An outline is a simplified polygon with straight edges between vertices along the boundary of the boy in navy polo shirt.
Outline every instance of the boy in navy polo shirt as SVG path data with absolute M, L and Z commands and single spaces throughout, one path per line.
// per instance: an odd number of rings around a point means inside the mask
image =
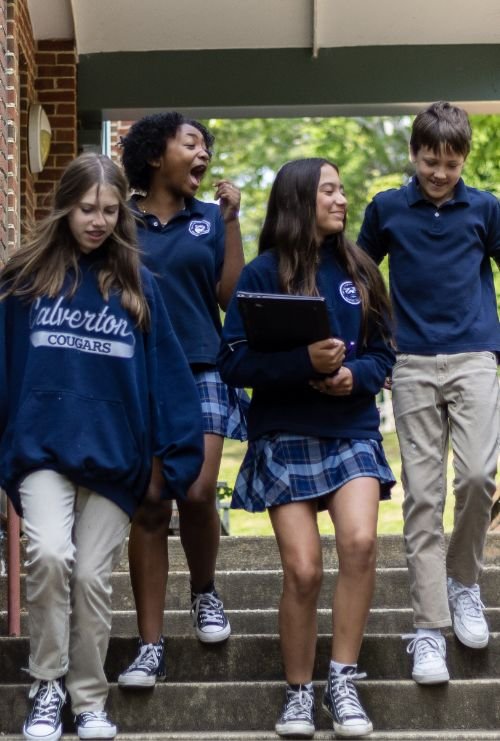
M 478 649 L 487 646 L 489 636 L 478 585 L 496 475 L 499 428 L 499 391 L 496 353 L 500 352 L 500 330 L 490 258 L 500 261 L 500 203 L 492 194 L 466 186 L 460 176 L 471 144 L 471 129 L 466 112 L 446 102 L 437 102 L 416 116 L 412 129 L 409 152 L 417 173 L 406 186 L 377 194 L 367 208 L 358 242 L 378 263 L 388 254 L 391 293 L 396 321 L 397 358 L 392 379 L 393 405 L 402 459 L 404 534 L 416 633 L 409 636 L 408 653 L 413 654 L 413 680 L 424 685 L 447 682 L 446 645 L 441 630 L 452 624 L 457 638 L 467 646 Z M 449 437 L 453 453 L 455 508 L 454 527 L 446 554 L 443 527 Z

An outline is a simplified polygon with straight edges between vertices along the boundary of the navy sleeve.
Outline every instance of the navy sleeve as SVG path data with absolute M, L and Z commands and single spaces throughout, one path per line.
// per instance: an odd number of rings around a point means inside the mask
M 369 394 L 376 395 L 381 389 L 386 378 L 392 374 L 392 367 L 395 361 L 395 354 L 377 327 L 372 327 L 367 345 L 363 349 L 361 355 L 353 360 L 344 362 L 345 367 L 349 368 L 353 376 L 353 386 L 352 395 L 361 394 Z
M 9 394 L 7 382 L 7 368 L 6 364 L 8 348 L 7 347 L 7 304 L 5 298 L 0 304 L 0 438 L 2 437 L 6 426 L 8 413 L 8 396 Z
M 225 250 L 225 224 L 219 210 L 215 220 L 216 227 L 215 232 L 215 266 L 216 274 L 215 272 L 216 284 L 220 281 L 222 274 L 224 264 Z
M 222 378 L 229 385 L 237 387 L 249 387 L 304 383 L 310 379 L 318 376 L 311 363 L 307 346 L 283 352 L 259 352 L 251 350 L 248 346 L 235 292 L 228 307 L 222 334 L 222 341 L 217 363 Z M 238 282 L 237 290 L 250 291 L 277 292 L 271 289 L 266 277 L 258 274 L 249 264 L 245 267 Z
M 153 455 L 162 461 L 162 468 L 168 494 L 185 500 L 187 490 L 197 477 L 203 462 L 203 436 L 200 398 L 192 374 L 182 349 L 174 333 L 165 307 L 156 284 L 153 279 L 153 299 L 150 303 L 151 315 L 151 333 L 148 356 L 148 368 L 150 379 L 150 396 L 152 427 Z
M 379 265 L 387 253 L 387 247 L 384 243 L 380 229 L 376 200 L 372 200 L 366 209 L 364 218 L 358 238 L 357 242 L 372 258 Z
M 487 244 L 487 252 L 495 261 L 500 268 L 500 200 L 496 198 L 491 211 L 491 214 L 488 225 Z

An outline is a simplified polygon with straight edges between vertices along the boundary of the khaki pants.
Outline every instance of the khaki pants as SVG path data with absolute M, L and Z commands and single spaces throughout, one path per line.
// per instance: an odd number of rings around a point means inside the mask
M 30 648 L 29 671 L 34 678 L 48 680 L 66 675 L 66 682 L 75 715 L 87 710 L 103 710 L 108 693 L 108 686 L 103 667 L 108 646 L 111 624 L 111 575 L 114 563 L 120 557 L 129 522 L 128 516 L 117 505 L 92 491 L 76 486 L 66 477 L 50 470 L 41 470 L 27 476 L 19 486 L 27 537 L 26 590 L 29 613 Z
M 451 625 L 447 594 L 446 576 L 451 576 L 468 587 L 477 582 L 481 571 L 484 544 L 490 520 L 491 498 L 494 492 L 498 453 L 499 423 L 499 388 L 495 355 L 491 351 L 431 356 L 399 354 L 393 373 L 393 406 L 402 459 L 404 533 L 415 628 L 438 628 Z M 449 438 L 453 453 L 455 507 L 453 530 L 447 554 L 443 529 L 443 515 L 446 493 L 446 474 Z

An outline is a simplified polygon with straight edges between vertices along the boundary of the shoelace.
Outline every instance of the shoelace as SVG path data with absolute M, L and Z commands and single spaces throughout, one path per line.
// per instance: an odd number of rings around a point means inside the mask
M 137 670 L 152 671 L 157 670 L 160 658 L 159 659 L 158 652 L 162 649 L 155 644 L 149 643 L 151 644 L 145 644 L 141 646 L 139 655 L 130 667 L 129 671 Z
M 450 594 L 453 601 L 461 600 L 462 609 L 468 617 L 475 618 L 482 618 L 483 614 L 484 605 L 481 600 L 479 590 L 478 588 L 458 587 L 453 587 Z
M 224 616 L 222 610 L 223 604 L 214 593 L 203 593 L 198 595 L 193 602 L 191 613 L 197 622 L 203 624 L 209 624 L 224 625 Z
M 363 679 L 367 676 L 365 672 L 363 673 L 339 674 L 335 674 L 331 682 L 331 690 L 336 709 L 341 718 L 352 717 L 357 717 L 366 718 L 366 714 L 362 707 L 353 681 Z
M 306 718 L 310 718 L 311 710 L 313 706 L 314 702 L 312 694 L 303 689 L 298 691 L 287 691 L 286 707 L 282 717 L 284 721 Z
M 78 715 L 78 719 L 80 723 L 86 723 L 90 721 L 98 720 L 99 721 L 103 721 L 109 723 L 107 717 L 107 713 L 104 711 L 85 711 Z
M 48 722 L 54 724 L 61 705 L 65 700 L 65 693 L 57 680 L 51 680 L 47 681 L 39 680 L 31 687 L 29 694 L 29 699 L 36 698 L 31 716 L 34 722 Z
M 442 658 L 443 656 L 442 644 L 438 639 L 432 636 L 411 634 L 406 634 L 402 636 L 403 640 L 411 639 L 406 649 L 407 653 L 411 655 L 411 654 L 415 653 L 417 662 L 433 654 L 437 651 Z

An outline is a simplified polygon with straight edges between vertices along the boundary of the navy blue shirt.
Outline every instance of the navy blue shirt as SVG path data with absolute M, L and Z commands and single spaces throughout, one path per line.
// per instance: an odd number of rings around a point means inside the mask
M 388 253 L 391 294 L 396 322 L 396 339 L 399 352 L 428 355 L 490 350 L 497 353 L 500 349 L 500 332 L 491 262 L 491 258 L 500 261 L 500 202 L 492 194 L 466 186 L 460 178 L 452 199 L 438 207 L 426 199 L 419 187 L 417 178 L 413 178 L 408 185 L 377 194 L 367 208 L 358 241 L 378 264 Z
M 151 329 L 147 333 L 138 329 L 132 317 L 123 307 L 117 292 L 112 292 L 107 302 L 101 295 L 97 280 L 98 254 L 80 257 L 81 281 L 75 294 L 69 298 L 64 291 L 54 298 L 41 297 L 30 303 L 13 295 L 0 302 L 0 481 L 19 512 L 18 482 L 29 473 L 41 469 L 51 469 L 65 475 L 73 482 L 107 497 L 132 516 L 146 490 L 150 478 L 152 456 L 161 460 L 167 496 L 185 498 L 187 490 L 199 473 L 203 457 L 203 436 L 199 397 L 191 372 L 171 326 L 156 283 L 146 268 L 140 269 L 144 290 L 151 314 Z
M 216 292 L 216 287 L 221 277 L 224 255 L 225 226 L 218 205 L 205 203 L 193 198 L 186 200 L 186 208 L 175 214 L 164 227 L 154 214 L 141 214 L 136 203 L 137 197 L 133 197 L 131 203 L 135 215 L 140 217 L 138 221 L 138 237 L 143 253 L 142 258 L 144 263 L 152 272 L 156 278 L 174 329 L 190 364 L 215 365 L 216 358 L 220 342 L 221 323 Z
M 332 335 L 343 339 L 346 345 L 355 342 L 355 352 L 343 364 L 351 370 L 353 377 L 353 391 L 349 396 L 337 397 L 319 393 L 308 384 L 310 379 L 321 377 L 312 366 L 307 346 L 284 352 L 258 352 L 249 350 L 236 296 L 232 298 L 226 314 L 218 363 L 222 379 L 229 385 L 254 388 L 248 418 L 249 439 L 253 440 L 265 434 L 281 432 L 319 437 L 355 439 L 381 439 L 379 428 L 380 421 L 375 399 L 392 367 L 394 356 L 376 327 L 372 327 L 367 344 L 362 346 L 360 335 L 361 327 L 361 307 L 358 293 L 349 277 L 339 265 L 335 257 L 335 248 L 325 244 L 321 251 L 321 259 L 317 275 L 317 286 L 320 294 L 326 298 Z M 273 251 L 267 251 L 256 258 L 243 269 L 237 290 L 271 293 L 280 293 L 277 257 Z

